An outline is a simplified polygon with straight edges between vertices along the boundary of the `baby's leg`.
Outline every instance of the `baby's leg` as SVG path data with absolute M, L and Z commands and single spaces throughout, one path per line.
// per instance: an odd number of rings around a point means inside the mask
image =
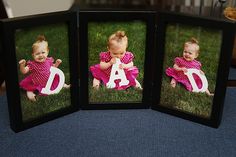
M 141 85 L 138 81 L 139 80 L 135 79 L 135 83 L 136 83 L 135 87 L 142 90 L 142 86 Z
M 99 80 L 95 78 L 93 80 L 93 88 L 98 89 L 99 89 L 100 84 L 100 80 Z
M 172 77 L 170 84 L 174 89 L 176 86 L 176 80 L 173 78 Z
M 206 93 L 208 96 L 214 96 L 214 93 L 210 93 L 210 92 L 207 88 Z
M 35 95 L 36 96 L 32 91 L 27 91 L 26 93 L 29 100 L 34 101 L 36 101 Z
M 65 83 L 63 86 L 63 88 L 69 89 L 71 85 L 69 83 L 69 85 Z

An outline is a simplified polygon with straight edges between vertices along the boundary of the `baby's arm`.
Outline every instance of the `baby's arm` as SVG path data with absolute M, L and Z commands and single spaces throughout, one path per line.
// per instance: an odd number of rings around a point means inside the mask
M 101 70 L 105 70 L 112 66 L 112 65 L 116 63 L 116 62 L 115 58 L 112 58 L 109 62 L 105 62 L 101 61 L 100 64 L 100 68 Z
M 24 65 L 26 64 L 26 62 L 26 61 L 27 60 L 23 59 L 19 61 L 20 69 L 21 73 L 24 74 L 28 73 L 29 71 L 29 67 Z
M 176 64 L 174 64 L 173 68 L 178 71 L 180 71 L 187 72 L 187 68 L 183 67 L 180 67 Z
M 130 63 L 126 64 L 123 63 L 119 65 L 119 68 L 122 69 L 128 69 L 134 66 L 133 62 L 131 61 Z
M 55 63 L 56 64 L 53 64 L 54 67 L 58 67 L 62 62 L 62 60 L 61 59 L 57 59 Z

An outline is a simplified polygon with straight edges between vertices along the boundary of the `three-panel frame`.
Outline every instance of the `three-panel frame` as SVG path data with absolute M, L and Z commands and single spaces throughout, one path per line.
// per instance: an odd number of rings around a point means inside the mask
M 45 122 L 82 109 L 145 109 L 150 108 L 196 122 L 217 128 L 220 123 L 222 114 L 231 54 L 233 46 L 235 24 L 229 21 L 174 13 L 151 11 L 99 11 L 91 10 L 87 11 L 72 12 L 68 11 L 17 18 L 1 20 L 1 54 L 4 67 L 11 127 L 14 131 L 18 132 Z

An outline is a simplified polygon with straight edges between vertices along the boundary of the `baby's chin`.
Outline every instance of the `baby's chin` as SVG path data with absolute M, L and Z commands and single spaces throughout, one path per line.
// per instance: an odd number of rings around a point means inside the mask
M 183 58 L 187 61 L 193 61 L 194 59 L 187 58 Z
M 41 63 L 45 61 L 45 59 L 41 59 L 39 60 L 35 60 L 36 62 Z

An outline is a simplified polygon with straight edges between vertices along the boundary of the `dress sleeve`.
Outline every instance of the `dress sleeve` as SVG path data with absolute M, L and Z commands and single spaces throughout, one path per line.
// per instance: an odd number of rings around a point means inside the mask
M 200 70 L 202 66 L 201 62 L 197 61 L 198 62 L 198 66 Z
M 28 66 L 30 71 L 34 70 L 33 69 L 33 62 L 29 60 L 28 62 L 27 60 L 27 66 Z
M 103 62 L 109 62 L 111 60 L 111 56 L 110 56 L 109 52 L 101 52 L 99 56 L 100 56 L 100 61 Z
M 54 61 L 53 57 L 48 57 L 47 60 L 50 64 L 52 66 Z
M 181 60 L 183 60 L 179 57 L 176 57 L 174 60 L 174 64 L 177 64 L 179 67 L 181 64 Z
M 133 61 L 134 57 L 134 56 L 131 52 L 127 52 L 127 63 L 129 63 Z

